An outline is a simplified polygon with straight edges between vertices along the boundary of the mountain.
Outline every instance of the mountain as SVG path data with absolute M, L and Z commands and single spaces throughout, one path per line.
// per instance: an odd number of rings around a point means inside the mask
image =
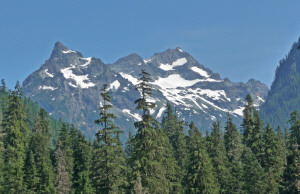
M 115 107 L 113 111 L 118 117 L 116 123 L 125 131 L 134 131 L 133 123 L 141 118 L 139 114 L 135 109 L 134 101 L 138 98 L 139 92 L 135 90 L 134 85 L 138 82 L 139 74 L 143 68 L 152 75 L 152 84 L 154 88 L 153 97 L 147 100 L 155 102 L 157 107 L 152 113 L 159 121 L 162 117 L 168 100 L 172 105 L 176 106 L 176 112 L 181 119 L 188 122 L 193 120 L 199 128 L 203 131 L 209 130 L 213 120 L 217 119 L 224 121 L 225 117 L 228 112 L 233 115 L 235 121 L 240 124 L 245 96 L 250 93 L 254 100 L 255 105 L 258 106 L 264 102 L 268 92 L 268 87 L 264 84 L 251 78 L 247 83 L 233 83 L 228 78 L 222 79 L 219 74 L 213 72 L 199 63 L 190 55 L 179 48 L 173 49 L 169 49 L 163 52 L 155 54 L 147 60 L 134 53 L 122 58 L 112 64 L 105 64 L 99 59 L 91 57 L 85 58 L 80 52 L 69 49 L 58 41 L 55 45 L 50 58 L 36 71 L 27 77 L 23 83 L 23 88 L 24 94 L 36 101 L 43 107 L 53 116 L 57 118 L 61 117 L 68 122 L 76 124 L 88 136 L 93 136 L 95 131 L 99 129 L 93 122 L 98 116 L 101 99 L 99 90 L 104 83 L 108 84 L 111 91 L 112 102 Z M 122 137 L 126 138 L 127 133 Z
M 300 39 L 293 44 L 291 49 L 286 58 L 281 60 L 279 65 L 276 69 L 275 78 L 271 86 L 271 88 L 265 103 L 261 106 L 260 110 L 260 114 L 265 121 L 271 123 L 273 127 L 277 127 L 279 125 L 284 128 L 289 126 L 288 122 L 290 113 L 296 110 L 300 111 L 300 56 Z

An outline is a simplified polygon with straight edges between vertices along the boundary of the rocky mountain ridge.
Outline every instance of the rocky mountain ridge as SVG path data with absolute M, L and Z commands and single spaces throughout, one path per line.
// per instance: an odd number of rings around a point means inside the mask
M 157 107 L 151 114 L 159 120 L 162 118 L 168 101 L 176 107 L 176 112 L 181 119 L 188 122 L 193 120 L 202 131 L 209 130 L 212 121 L 217 119 L 224 121 L 225 117 L 228 112 L 232 115 L 236 123 L 240 123 L 243 109 L 244 98 L 247 94 L 251 94 L 254 100 L 255 105 L 258 106 L 264 102 L 268 92 L 268 87 L 264 84 L 251 78 L 247 83 L 233 83 L 228 78 L 223 79 L 216 73 L 205 67 L 199 63 L 190 55 L 179 48 L 173 49 L 169 49 L 163 52 L 155 54 L 147 60 L 134 53 L 120 59 L 112 64 L 105 64 L 99 59 L 91 57 L 85 58 L 80 52 L 69 49 L 58 41 L 55 45 L 50 58 L 36 71 L 26 78 L 23 84 L 24 94 L 36 101 L 56 118 L 62 117 L 66 121 L 76 124 L 88 136 L 93 136 L 95 132 L 99 127 L 95 125 L 93 121 L 98 117 L 101 100 L 99 90 L 104 83 L 108 84 L 111 92 L 112 102 L 115 107 L 113 111 L 118 117 L 116 123 L 125 131 L 134 131 L 133 123 L 141 117 L 135 109 L 134 101 L 138 98 L 139 94 L 134 87 L 137 83 L 141 69 L 144 69 L 152 75 L 152 84 L 154 88 L 152 99 L 147 99 L 156 103 Z M 127 133 L 124 133 L 124 138 L 126 138 Z

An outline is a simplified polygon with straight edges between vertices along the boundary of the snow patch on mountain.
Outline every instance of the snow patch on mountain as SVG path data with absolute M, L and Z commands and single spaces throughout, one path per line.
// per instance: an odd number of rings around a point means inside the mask
M 85 67 L 87 67 L 91 62 L 92 57 L 87 57 L 89 58 L 83 58 L 81 59 L 88 61 L 82 65 L 80 66 Z
M 113 89 L 118 89 L 120 86 L 120 82 L 117 80 L 116 80 L 112 83 L 111 83 L 108 89 L 108 90 Z
M 48 72 L 48 69 L 44 69 L 46 70 L 44 71 L 46 75 L 50 77 L 54 77 L 54 75 Z
M 62 53 L 67 54 L 71 53 L 75 53 L 77 52 L 72 50 L 68 50 L 66 51 L 62 51 Z
M 166 109 L 166 107 L 162 106 L 164 107 L 160 108 L 156 116 L 156 120 L 157 119 L 162 117 L 162 115 Z
M 264 102 L 266 101 L 264 100 L 259 96 L 257 96 L 258 100 Z
M 197 73 L 204 77 L 208 78 L 209 77 L 210 77 L 207 72 L 197 67 L 191 67 L 191 71 L 192 70 Z
M 200 81 L 199 79 L 193 80 L 187 80 L 183 78 L 178 74 L 172 74 L 165 78 L 158 77 L 160 78 L 154 82 L 153 83 L 153 84 L 158 86 L 163 89 L 171 88 L 184 87 L 188 87 L 193 85 Z
M 132 83 L 133 85 L 137 85 L 139 83 L 138 79 L 133 77 L 132 75 L 126 74 L 122 72 L 120 72 L 120 75 L 125 79 L 126 79 Z
M 245 107 L 238 107 L 240 108 L 236 109 L 233 111 L 232 112 L 240 116 L 243 116 L 243 109 L 244 111 Z
M 142 117 L 137 113 L 130 113 L 132 112 L 128 109 L 124 109 L 121 111 L 131 116 L 132 118 L 133 116 L 135 120 L 140 121 L 142 120 Z
M 151 62 L 152 59 L 150 58 L 148 59 L 144 59 L 144 62 L 147 63 Z
M 57 89 L 59 88 L 55 88 L 51 86 L 47 86 L 43 85 L 44 86 L 39 86 L 39 89 L 46 90 L 52 90 L 52 91 Z
M 76 83 L 75 85 L 71 83 L 68 84 L 73 87 L 77 87 L 80 86 L 81 88 L 85 88 L 94 87 L 95 85 L 94 83 L 90 82 L 89 81 L 88 74 L 84 75 L 77 75 L 73 74 L 73 73 L 72 69 L 76 68 L 75 66 L 71 64 L 71 66 L 64 69 L 61 69 L 61 72 L 66 79 L 73 79 Z
M 161 68 L 163 70 L 168 71 L 173 70 L 173 68 L 177 66 L 181 66 L 187 63 L 187 59 L 185 58 L 181 58 L 179 59 L 178 59 L 171 64 L 173 65 L 167 64 L 160 64 L 159 68 Z

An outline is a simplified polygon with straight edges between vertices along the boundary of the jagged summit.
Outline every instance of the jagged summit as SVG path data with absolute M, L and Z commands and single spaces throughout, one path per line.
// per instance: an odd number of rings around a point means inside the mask
M 83 57 L 81 53 L 77 51 L 72 50 L 67 47 L 59 41 L 57 41 L 54 46 L 51 56 L 51 58 L 58 58 L 62 57 L 67 54 L 69 54 L 74 55 L 74 54 L 78 56 Z
M 98 117 L 101 98 L 99 90 L 103 84 L 108 84 L 109 89 L 112 94 L 112 103 L 115 107 L 114 112 L 117 117 L 116 123 L 122 130 L 135 132 L 132 123 L 141 119 L 140 113 L 136 110 L 134 102 L 139 97 L 139 92 L 135 90 L 135 86 L 138 82 L 142 68 L 151 74 L 153 90 L 153 96 L 150 100 L 156 103 L 157 108 L 150 113 L 159 120 L 164 116 L 167 102 L 169 102 L 174 106 L 176 106 L 178 115 L 181 119 L 188 122 L 193 120 L 202 131 L 209 130 L 212 123 L 216 118 L 224 122 L 228 112 L 230 112 L 238 124 L 241 120 L 242 112 L 244 103 L 243 99 L 249 93 L 253 96 L 255 104 L 259 105 L 266 96 L 268 91 L 264 85 L 254 81 L 247 83 L 234 83 L 227 79 L 221 79 L 219 75 L 201 64 L 188 53 L 183 51 L 178 47 L 174 49 L 168 49 L 160 53 L 156 53 L 148 59 L 144 59 L 135 52 L 129 55 L 121 58 L 112 64 L 104 64 L 100 59 L 89 57 L 83 57 L 80 52 L 72 50 L 58 41 L 55 45 L 50 59 L 36 71 L 26 78 L 23 84 L 24 94 L 32 98 L 36 101 L 52 115 L 56 118 L 62 117 L 66 121 L 74 123 L 84 131 L 87 135 L 93 135 L 97 129 L 93 121 Z M 125 136 L 129 133 L 124 132 Z

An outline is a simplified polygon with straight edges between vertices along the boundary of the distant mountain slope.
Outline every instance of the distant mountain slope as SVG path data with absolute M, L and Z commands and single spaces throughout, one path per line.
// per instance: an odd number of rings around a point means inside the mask
M 85 58 L 80 52 L 72 50 L 66 47 L 62 43 L 57 42 L 53 50 L 50 58 L 36 71 L 29 76 L 23 83 L 23 88 L 25 95 L 30 97 L 38 102 L 53 116 L 57 118 L 61 117 L 67 121 L 75 124 L 83 130 L 87 136 L 93 136 L 98 127 L 93 123 L 98 116 L 100 103 L 101 99 L 99 90 L 105 82 L 109 84 L 112 98 L 112 102 L 115 107 L 113 111 L 118 117 L 116 123 L 125 131 L 134 131 L 133 123 L 140 118 L 139 112 L 136 112 L 134 102 L 139 97 L 139 92 L 135 90 L 134 86 L 138 81 L 140 70 L 144 69 L 151 73 L 153 80 L 154 93 L 152 99 L 147 99 L 156 102 L 157 108 L 152 114 L 159 120 L 162 118 L 168 100 L 176 107 L 177 114 L 185 121 L 194 121 L 202 131 L 208 130 L 213 120 L 217 119 L 224 120 L 227 112 L 231 113 L 238 124 L 241 120 L 244 98 L 248 93 L 252 96 L 257 107 L 263 102 L 267 94 L 268 90 L 267 86 L 258 81 L 252 79 L 245 83 L 233 83 L 228 79 L 223 79 L 217 74 L 200 64 L 191 56 L 179 48 L 166 50 L 165 52 L 155 54 L 148 59 L 144 59 L 135 53 L 122 58 L 113 64 L 104 64 L 100 59 L 92 58 Z
M 274 81 L 272 84 L 271 89 L 268 95 L 266 102 L 262 105 L 260 109 L 260 113 L 263 119 L 267 122 L 271 123 L 275 128 L 279 125 L 282 127 L 287 127 L 290 113 L 296 110 L 300 111 L 300 43 L 299 41 L 294 43 L 289 53 L 286 58 L 280 61 L 280 65 L 277 67 Z

